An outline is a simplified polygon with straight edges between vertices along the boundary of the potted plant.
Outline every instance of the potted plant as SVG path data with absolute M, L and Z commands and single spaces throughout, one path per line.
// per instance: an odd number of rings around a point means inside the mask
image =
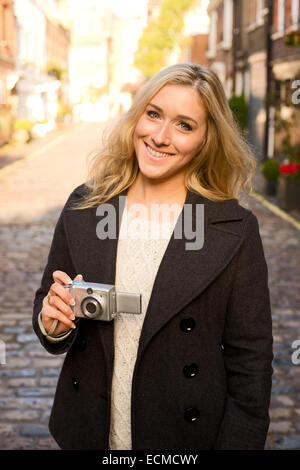
M 300 163 L 289 163 L 280 165 L 280 169 L 281 177 L 280 175 L 279 194 L 279 202 L 282 208 L 286 210 L 291 210 L 296 209 L 300 210 Z
M 279 180 L 280 172 L 280 165 L 278 161 L 272 158 L 265 160 L 262 164 L 262 172 L 264 177 L 266 181 L 265 190 L 266 194 L 270 196 L 275 196 L 277 192 L 278 178 Z
M 239 126 L 242 133 L 245 135 L 247 134 L 248 116 L 248 107 L 246 99 L 244 93 L 243 93 L 239 96 L 238 96 L 234 94 L 229 98 L 228 102 L 234 118 Z

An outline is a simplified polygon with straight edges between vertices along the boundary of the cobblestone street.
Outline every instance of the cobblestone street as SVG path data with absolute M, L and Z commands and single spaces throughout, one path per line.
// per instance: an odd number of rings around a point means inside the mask
M 90 152 L 94 151 L 100 141 L 101 124 L 91 123 L 76 124 L 60 135 L 55 145 L 42 147 L 32 158 L 27 158 L 9 171 L 0 175 L 0 284 L 0 340 L 5 343 L 6 363 L 0 365 L 0 449 L 58 449 L 48 430 L 48 420 L 63 356 L 50 355 L 41 346 L 32 328 L 32 307 L 34 294 L 39 284 L 46 261 L 55 223 L 65 201 L 71 191 L 86 178 L 86 158 Z M 300 339 L 300 231 L 289 223 L 273 213 L 254 197 L 243 196 L 241 204 L 251 209 L 258 219 L 269 270 L 269 282 L 272 306 L 274 342 L 274 375 L 270 415 L 271 420 L 266 449 L 300 449 L 300 365 L 292 363 L 293 342 Z

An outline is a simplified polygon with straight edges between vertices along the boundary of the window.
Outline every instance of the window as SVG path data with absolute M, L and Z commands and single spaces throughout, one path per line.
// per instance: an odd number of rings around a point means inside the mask
M 283 33 L 285 28 L 285 0 L 278 0 L 278 12 L 277 27 L 277 31 L 281 33 Z
M 82 36 L 88 36 L 90 33 L 90 25 L 88 20 L 81 20 L 83 19 L 74 21 L 74 24 L 73 29 L 75 34 Z
M 291 15 L 292 25 L 298 25 L 299 19 L 299 0 L 292 0 L 291 13 Z
M 95 46 L 93 49 L 93 59 L 95 62 L 99 62 L 104 63 L 106 59 L 105 48 L 102 46 Z
M 102 30 L 101 23 L 100 19 L 99 19 L 92 21 L 92 31 L 94 35 L 96 35 L 100 34 Z
M 211 58 L 216 56 L 216 50 L 217 30 L 217 12 L 218 11 L 214 10 L 211 12 L 210 19 L 210 27 L 209 31 L 208 48 L 207 56 Z
M 86 46 L 79 46 L 77 50 L 77 58 L 79 62 L 87 62 L 91 61 L 91 48 Z

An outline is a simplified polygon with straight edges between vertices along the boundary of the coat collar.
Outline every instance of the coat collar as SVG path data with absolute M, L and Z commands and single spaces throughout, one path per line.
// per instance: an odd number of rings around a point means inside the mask
M 245 219 L 249 211 L 239 205 L 236 200 L 231 200 L 215 202 L 188 190 L 184 208 L 188 207 L 192 208 L 192 223 L 194 228 L 196 221 L 196 204 L 203 204 L 204 210 L 204 242 L 202 248 L 198 250 L 186 250 L 186 242 L 190 241 L 184 236 L 180 239 L 174 237 L 174 233 L 179 222 L 179 218 L 159 267 L 150 298 L 140 338 L 137 360 L 137 364 L 150 340 L 170 319 L 181 311 L 194 299 L 221 273 L 231 260 L 242 242 L 242 236 Z M 86 219 L 82 216 L 79 229 L 83 232 L 80 237 L 75 233 L 69 235 L 75 266 L 78 272 L 82 272 L 86 281 L 114 284 L 115 280 L 116 258 L 121 216 L 123 207 L 119 207 L 119 196 L 126 196 L 127 189 L 118 196 L 113 197 L 109 202 L 116 210 L 116 238 L 100 240 L 96 238 L 96 224 L 100 221 L 99 217 L 95 217 L 95 212 L 90 212 Z M 110 323 L 105 325 L 101 322 L 99 329 L 107 355 L 112 360 L 113 329 Z M 82 261 L 82 251 L 87 255 Z

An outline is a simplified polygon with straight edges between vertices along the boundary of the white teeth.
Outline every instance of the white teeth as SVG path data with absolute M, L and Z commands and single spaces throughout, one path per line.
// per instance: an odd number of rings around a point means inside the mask
M 154 150 L 147 145 L 148 146 L 146 146 L 148 150 L 153 156 L 160 157 L 169 157 L 172 155 L 165 153 L 161 153 Z

